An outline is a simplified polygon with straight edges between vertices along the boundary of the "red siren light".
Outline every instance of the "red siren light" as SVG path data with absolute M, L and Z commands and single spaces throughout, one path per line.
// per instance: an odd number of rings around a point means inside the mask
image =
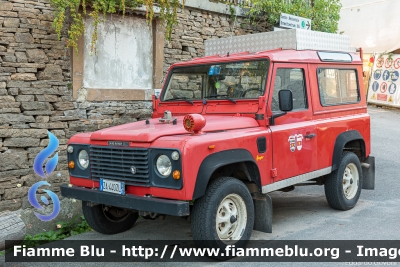
M 372 55 L 372 57 L 370 57 L 368 64 L 369 67 L 372 67 L 374 64 L 375 59 Z
M 183 125 L 186 131 L 187 130 L 189 132 L 193 132 L 196 134 L 201 133 L 201 129 L 206 125 L 206 121 L 204 117 L 202 115 L 198 114 L 188 114 L 190 115 L 186 115 L 183 120 Z
M 369 62 L 374 63 L 374 57 L 370 57 Z

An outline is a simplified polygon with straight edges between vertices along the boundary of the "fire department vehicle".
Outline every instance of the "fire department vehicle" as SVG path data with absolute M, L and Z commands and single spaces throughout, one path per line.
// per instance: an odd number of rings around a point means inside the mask
M 153 114 L 151 119 L 126 124 L 97 131 L 77 134 L 70 139 L 67 148 L 70 183 L 61 186 L 62 196 L 82 200 L 83 213 L 88 223 L 95 231 L 105 234 L 116 234 L 130 229 L 139 217 L 154 219 L 159 215 L 190 216 L 192 235 L 196 245 L 222 248 L 230 242 L 239 247 L 245 247 L 253 230 L 272 232 L 272 202 L 268 193 L 279 190 L 288 191 L 299 185 L 324 185 L 327 202 L 333 209 L 348 210 L 356 205 L 362 189 L 374 189 L 375 177 L 375 160 L 371 155 L 370 124 L 363 84 L 362 61 L 346 36 L 294 29 L 205 41 L 206 57 L 174 64 L 168 71 L 160 97 L 153 96 Z

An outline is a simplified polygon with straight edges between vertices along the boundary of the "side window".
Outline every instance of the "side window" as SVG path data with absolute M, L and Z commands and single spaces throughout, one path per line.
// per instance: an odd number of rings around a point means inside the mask
M 328 106 L 335 105 L 356 103 L 360 101 L 360 97 L 358 84 L 357 79 L 357 74 L 355 69 L 318 69 L 317 72 L 320 100 L 322 106 Z
M 293 109 L 294 111 L 308 108 L 307 103 L 307 98 L 305 85 L 304 74 L 304 70 L 297 68 L 278 68 L 276 72 L 271 110 L 274 112 L 280 111 L 279 108 L 279 99 L 278 95 L 280 90 L 287 89 L 291 90 L 293 95 Z

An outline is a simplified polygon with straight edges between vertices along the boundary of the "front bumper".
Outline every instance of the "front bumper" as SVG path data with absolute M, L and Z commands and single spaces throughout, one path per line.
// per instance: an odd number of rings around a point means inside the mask
M 151 212 L 168 215 L 179 216 L 186 216 L 190 214 L 189 206 L 189 202 L 147 197 L 141 197 L 133 195 L 119 195 L 102 191 L 79 187 L 74 186 L 70 187 L 66 184 L 62 184 L 61 187 L 61 195 L 68 198 L 73 198 L 86 201 L 129 209 L 143 211 Z

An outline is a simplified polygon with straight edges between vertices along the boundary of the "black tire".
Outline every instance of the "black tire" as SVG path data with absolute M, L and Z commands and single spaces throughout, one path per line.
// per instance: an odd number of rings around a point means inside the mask
M 237 179 L 229 177 L 225 177 L 211 181 L 207 188 L 206 195 L 194 201 L 193 209 L 191 215 L 191 229 L 194 242 L 198 247 L 205 248 L 219 248 L 222 252 L 228 244 L 233 245 L 237 248 L 245 248 L 250 238 L 254 223 L 254 204 L 250 192 L 243 182 Z M 222 241 L 219 236 L 223 227 L 227 227 L 228 233 L 232 233 L 231 237 L 237 237 L 233 241 Z M 230 210 L 228 214 L 236 214 L 236 218 L 232 215 L 225 216 L 225 208 L 220 206 L 222 202 L 228 205 L 229 208 L 232 208 L 231 203 L 239 212 L 235 213 Z M 228 223 L 220 223 L 217 228 L 217 213 L 222 214 L 227 218 L 231 218 Z M 233 257 L 224 255 L 225 256 L 212 257 L 221 260 L 226 260 Z M 243 215 L 247 215 L 247 219 Z M 235 223 L 237 224 L 235 228 Z
M 343 152 L 340 163 L 338 168 L 329 175 L 325 181 L 325 192 L 326 198 L 330 206 L 335 209 L 340 210 L 349 210 L 355 206 L 360 196 L 362 187 L 362 181 L 363 177 L 361 165 L 359 159 L 355 153 L 351 152 Z M 351 185 L 345 191 L 344 186 L 347 185 Z M 355 185 L 359 186 L 356 188 L 350 187 Z M 344 177 L 353 177 L 351 178 L 344 179 Z M 358 179 L 355 178 L 357 174 L 358 175 Z M 350 170 L 350 175 L 348 175 Z
M 115 234 L 123 232 L 129 230 L 134 224 L 138 218 L 138 213 L 120 208 L 107 206 L 101 204 L 93 206 L 88 206 L 86 201 L 82 201 L 82 208 L 83 214 L 87 222 L 92 229 L 100 233 L 105 234 Z

